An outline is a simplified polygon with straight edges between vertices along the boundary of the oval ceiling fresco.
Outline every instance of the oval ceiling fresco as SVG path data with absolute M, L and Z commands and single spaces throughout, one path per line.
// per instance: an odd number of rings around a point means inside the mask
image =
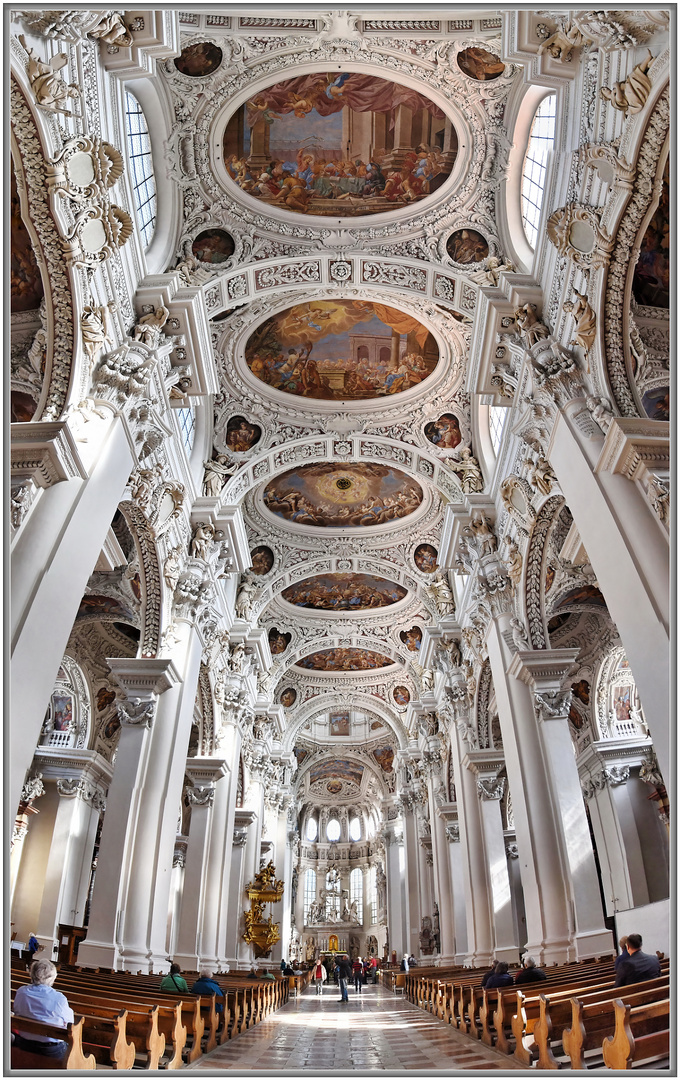
M 340 217 L 354 217 L 388 212 L 416 203 L 436 191 L 449 176 L 457 153 L 457 136 L 451 122 L 434 102 L 417 90 L 371 75 L 335 70 L 291 78 L 260 91 L 230 118 L 223 139 L 224 162 L 229 177 L 245 192 L 265 204 L 300 214 Z
M 423 493 L 418 483 L 397 469 L 373 463 L 337 464 L 326 462 L 305 465 L 283 474 L 270 483 L 264 493 L 265 506 L 273 513 L 287 521 L 307 525 L 336 528 L 367 527 L 397 520 L 415 511 L 422 503 Z
M 297 661 L 297 666 L 307 669 L 319 671 L 356 671 L 371 670 L 392 665 L 393 661 L 389 658 L 373 651 L 351 647 L 339 647 L 317 651 Z
M 246 361 L 253 375 L 266 384 L 285 393 L 325 400 L 348 402 L 395 395 L 421 383 L 435 368 L 439 358 L 438 344 L 426 327 L 415 318 L 398 309 L 370 301 L 346 300 L 322 300 L 296 305 L 278 313 L 262 324 L 249 338 L 245 349 Z
M 342 611 L 357 611 L 384 607 L 399 602 L 407 595 L 407 590 L 394 582 L 367 574 L 351 573 L 328 573 L 298 582 L 285 589 L 282 594 L 283 599 L 296 606 L 321 610 Z

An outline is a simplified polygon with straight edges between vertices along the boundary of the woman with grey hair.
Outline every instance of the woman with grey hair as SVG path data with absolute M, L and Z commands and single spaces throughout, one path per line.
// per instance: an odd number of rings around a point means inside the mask
M 535 957 L 526 954 L 523 959 L 523 967 L 515 977 L 515 984 L 519 984 L 540 981 L 546 979 L 546 973 L 537 967 Z
M 16 1016 L 22 1016 L 64 1028 L 69 1023 L 74 1023 L 74 1014 L 64 994 L 53 989 L 53 984 L 57 976 L 57 970 L 54 964 L 46 959 L 38 959 L 33 962 L 30 969 L 31 985 L 18 987 L 15 997 L 13 1011 Z M 13 1045 L 17 1048 L 49 1057 L 62 1058 L 67 1050 L 67 1043 L 62 1040 L 18 1030 L 14 1035 Z

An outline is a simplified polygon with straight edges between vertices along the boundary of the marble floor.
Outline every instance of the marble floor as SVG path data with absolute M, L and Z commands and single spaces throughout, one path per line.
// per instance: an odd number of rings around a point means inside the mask
M 360 994 L 351 989 L 348 1004 L 340 1004 L 338 987 L 326 985 L 320 998 L 311 986 L 299 998 L 294 998 L 263 1022 L 197 1061 L 189 1068 L 218 1073 L 225 1070 L 299 1074 L 330 1071 L 337 1073 L 369 1073 L 376 1070 L 417 1071 L 428 1076 L 451 1070 L 457 1072 L 515 1070 L 514 1062 L 464 1035 L 381 987 L 366 986 Z

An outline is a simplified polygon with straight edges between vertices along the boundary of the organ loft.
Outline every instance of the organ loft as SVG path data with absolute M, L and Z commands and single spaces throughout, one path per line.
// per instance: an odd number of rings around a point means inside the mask
M 171 967 L 243 981 L 252 967 L 304 971 L 346 955 L 383 971 L 376 993 L 391 992 L 403 956 L 450 977 L 531 956 L 540 969 L 614 960 L 621 935 L 641 933 L 645 953 L 670 953 L 670 561 L 669 82 L 673 43 L 667 10 L 555 10 L 382 6 L 197 5 L 156 9 L 8 12 L 11 237 L 9 534 L 10 580 L 7 838 L 11 956 L 19 961 L 34 936 L 42 957 L 68 969 L 163 977 Z M 409 1001 L 422 1004 L 413 982 L 401 984 Z M 297 1009 L 314 991 L 297 984 Z

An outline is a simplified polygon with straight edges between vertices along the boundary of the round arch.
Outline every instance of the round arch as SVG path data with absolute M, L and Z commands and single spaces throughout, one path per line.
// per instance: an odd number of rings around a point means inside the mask
M 303 726 L 321 712 L 336 708 L 354 708 L 368 716 L 381 721 L 387 725 L 398 741 L 400 750 L 408 747 L 408 734 L 400 716 L 392 711 L 387 704 L 370 694 L 348 689 L 348 692 L 335 692 L 324 695 L 322 706 L 316 696 L 303 703 L 288 724 L 282 741 L 283 751 L 292 751 L 296 739 Z

